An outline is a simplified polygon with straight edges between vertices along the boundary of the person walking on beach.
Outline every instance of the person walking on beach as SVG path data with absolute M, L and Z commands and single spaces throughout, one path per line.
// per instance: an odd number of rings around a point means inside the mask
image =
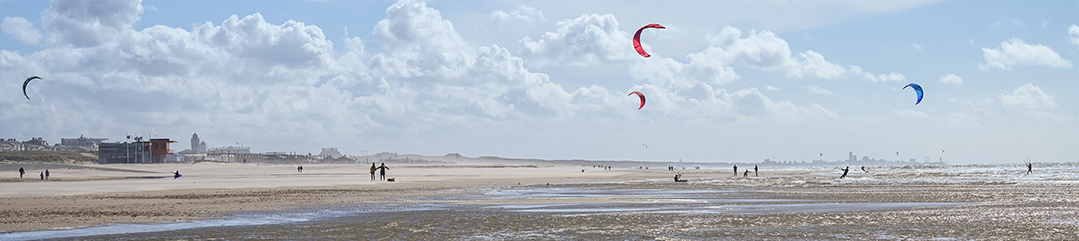
M 737 169 L 738 171 L 737 165 L 734 165 L 734 174 L 736 177 L 738 173 Z
M 21 166 L 19 170 L 20 174 L 20 178 L 24 178 L 23 177 L 25 173 L 25 171 Z
M 375 173 L 376 173 L 377 168 L 373 162 L 372 165 L 370 169 L 371 181 L 375 181 L 376 177 Z
M 380 180 L 385 180 L 385 173 L 388 168 L 388 167 L 385 166 L 385 163 L 382 163 L 381 166 L 378 167 L 379 170 L 380 168 Z
M 47 180 L 49 178 L 50 174 L 48 169 L 46 169 L 45 174 L 45 179 Z
M 40 175 L 41 180 L 44 180 L 45 178 L 44 172 L 41 172 Z
M 302 172 L 303 168 L 302 166 L 298 166 L 297 168 L 298 172 Z
M 847 168 L 841 169 L 844 171 L 841 177 L 839 178 L 841 179 L 846 177 L 848 173 L 849 169 L 849 166 L 845 167 Z
M 1027 168 L 1028 168 L 1027 174 L 1031 174 L 1032 172 L 1032 163 L 1028 161 L 1026 164 L 1027 164 Z
M 755 176 L 759 176 L 758 171 L 758 166 L 756 165 L 754 165 L 754 170 Z

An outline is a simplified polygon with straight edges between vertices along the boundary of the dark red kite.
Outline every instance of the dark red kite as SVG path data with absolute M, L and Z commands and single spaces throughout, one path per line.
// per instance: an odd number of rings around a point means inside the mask
M 652 28 L 665 29 L 665 27 L 661 25 L 657 24 L 650 24 L 643 27 L 642 27 L 638 30 L 636 32 L 633 39 L 633 44 L 635 49 L 641 56 L 646 57 L 646 58 L 651 56 L 647 53 L 643 48 L 640 42 L 640 36 L 642 31 L 647 28 Z
M 632 96 L 630 95 L 637 94 L 639 97 L 641 102 L 640 105 L 639 109 L 643 108 L 644 104 L 645 106 L 645 101 L 646 99 L 642 92 L 636 91 L 634 91 L 627 95 L 628 96 Z

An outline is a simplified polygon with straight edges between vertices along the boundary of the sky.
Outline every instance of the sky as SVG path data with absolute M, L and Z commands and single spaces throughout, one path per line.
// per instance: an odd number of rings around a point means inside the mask
M 524 158 L 710 162 L 846 160 L 849 154 L 889 160 L 941 160 L 957 164 L 1079 161 L 1079 1 L 1028 2 L 955 0 L 843 1 L 552 1 L 226 1 L 90 0 L 22 1 L 0 0 L 0 138 L 24 140 L 40 136 L 52 143 L 82 135 L 123 142 L 130 135 L 177 140 L 174 151 L 186 149 L 194 132 L 211 147 L 248 146 L 255 152 L 281 151 L 318 154 L 322 147 L 337 147 L 343 154 L 364 155 L 382 152 Z M 667 29 L 644 29 L 640 39 L 651 58 L 636 54 L 630 41 L 638 28 L 656 22 Z M 917 83 L 925 89 L 924 100 L 915 105 L 917 97 L 908 84 Z M 644 92 L 648 102 L 639 110 L 639 100 L 629 92 Z M 20 83 L 30 76 L 41 76 L 27 85 L 25 98 Z

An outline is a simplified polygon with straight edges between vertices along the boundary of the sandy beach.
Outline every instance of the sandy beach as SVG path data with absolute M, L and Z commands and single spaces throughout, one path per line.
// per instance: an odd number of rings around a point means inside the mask
M 391 165 L 387 177 L 394 178 L 396 182 L 370 181 L 369 165 L 319 164 L 303 165 L 303 172 L 298 172 L 295 165 L 239 164 L 225 163 L 199 163 L 195 164 L 149 164 L 101 165 L 27 164 L 28 175 L 20 179 L 17 171 L 0 173 L 0 232 L 6 232 L 92 226 L 119 223 L 164 222 L 218 217 L 227 213 L 239 211 L 265 211 L 280 210 L 297 206 L 396 201 L 405 200 L 412 195 L 426 195 L 445 190 L 542 184 L 587 183 L 640 180 L 668 177 L 667 171 L 650 171 L 604 170 L 600 168 L 569 166 L 505 165 Z M 49 180 L 41 180 L 38 173 L 48 168 L 50 172 Z M 4 164 L 5 169 L 18 170 L 19 164 Z M 171 172 L 179 170 L 182 178 L 174 179 Z
M 0 231 L 18 239 L 62 235 L 51 231 L 71 230 L 62 238 L 96 234 L 95 239 L 154 239 L 162 236 L 198 239 L 242 237 L 302 239 L 316 229 L 321 237 L 349 239 L 515 239 L 529 237 L 544 239 L 711 239 L 740 238 L 791 239 L 1076 239 L 1079 232 L 1079 180 L 1074 176 L 1079 167 L 1076 163 L 1059 164 L 1051 171 L 1025 176 L 1018 166 L 910 166 L 874 167 L 874 172 L 853 172 L 846 179 L 837 178 L 840 172 L 831 167 L 775 168 L 744 177 L 727 170 L 605 169 L 591 166 L 519 164 L 391 165 L 388 174 L 395 182 L 371 181 L 367 165 L 305 165 L 302 173 L 293 165 L 199 163 L 191 164 L 121 165 L 27 165 L 33 174 L 46 167 L 53 175 L 45 182 L 34 175 L 19 179 L 14 170 L 0 174 Z M 162 225 L 158 233 L 136 233 L 79 229 L 94 226 L 141 223 Z M 203 230 L 218 224 L 191 224 L 190 220 L 238 220 L 209 231 Z M 284 215 L 296 218 L 271 224 L 251 221 Z M 674 173 L 683 173 L 689 182 L 673 183 Z M 174 180 L 170 172 L 179 170 L 184 176 Z M 19 168 L 10 163 L 2 164 L 5 169 Z

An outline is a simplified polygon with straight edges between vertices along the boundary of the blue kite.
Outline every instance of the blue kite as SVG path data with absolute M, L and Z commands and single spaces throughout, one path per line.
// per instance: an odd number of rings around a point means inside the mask
M 923 97 L 923 91 L 921 86 L 915 83 L 911 83 L 907 85 L 902 88 L 905 89 L 908 87 L 911 87 L 916 91 L 918 99 L 917 100 L 916 105 L 920 103 L 922 101 Z

